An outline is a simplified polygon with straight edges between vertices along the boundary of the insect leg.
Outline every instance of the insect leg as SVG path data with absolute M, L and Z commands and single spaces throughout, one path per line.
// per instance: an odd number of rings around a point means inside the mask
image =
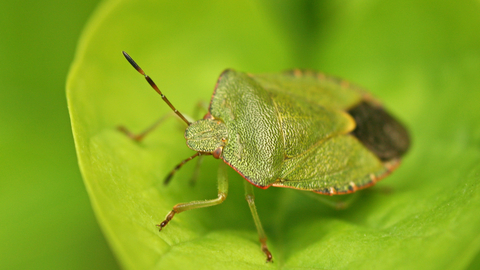
M 267 262 L 271 262 L 272 260 L 272 255 L 268 249 L 266 241 L 267 241 L 267 238 L 260 221 L 254 201 L 254 196 L 253 187 L 249 182 L 245 181 L 245 197 L 248 203 L 257 229 L 262 250 L 265 254 L 267 257 Z
M 150 126 L 142 132 L 138 134 L 135 134 L 128 130 L 126 127 L 122 126 L 118 126 L 118 130 L 126 134 L 127 136 L 136 141 L 139 142 L 148 134 L 156 128 L 164 121 L 170 117 L 174 116 L 175 115 L 173 112 L 169 112 L 171 113 L 166 114 L 161 117 Z
M 168 214 L 163 222 L 155 226 L 159 228 L 160 232 L 164 226 L 165 227 L 174 216 L 174 215 L 188 210 L 212 206 L 220 204 L 226 199 L 228 192 L 228 187 L 227 166 L 225 163 L 221 162 L 218 172 L 218 196 L 216 199 L 200 201 L 194 201 L 187 203 L 181 203 L 174 206 L 172 211 Z

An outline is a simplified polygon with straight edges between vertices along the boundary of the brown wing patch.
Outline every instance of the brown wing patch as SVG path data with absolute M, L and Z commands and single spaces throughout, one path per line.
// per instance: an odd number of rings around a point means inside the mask
M 348 111 L 349 114 L 355 119 L 356 127 L 351 133 L 357 138 L 372 152 L 383 161 L 386 161 L 401 157 L 408 150 L 410 143 L 410 139 L 406 128 L 381 107 L 365 101 L 363 101 Z

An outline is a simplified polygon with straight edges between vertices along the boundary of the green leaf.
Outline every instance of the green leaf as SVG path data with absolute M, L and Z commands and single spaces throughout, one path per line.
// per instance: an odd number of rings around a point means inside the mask
M 152 268 L 159 269 L 225 269 L 266 268 L 303 269 L 347 268 L 368 269 L 459 269 L 468 267 L 480 250 L 480 189 L 477 183 L 480 178 L 480 119 L 478 110 L 480 58 L 480 8 L 477 2 L 431 1 L 346 2 L 318 3 L 314 1 L 266 1 L 259 3 L 252 1 L 175 1 L 141 2 L 131 1 L 106 1 L 96 12 L 83 34 L 67 83 L 68 100 L 80 168 L 98 220 L 118 259 L 126 269 Z M 208 102 L 217 78 L 223 69 L 230 68 L 254 73 L 278 71 L 294 67 L 314 68 L 341 76 L 363 85 L 384 101 L 386 106 L 411 129 L 413 147 L 398 170 L 375 187 L 359 192 L 352 205 L 344 211 L 331 209 L 298 191 L 276 188 L 256 191 L 256 202 L 274 259 L 274 264 L 266 264 L 248 207 L 243 197 L 243 179 L 231 169 L 229 198 L 221 205 L 178 214 L 161 233 L 155 227 L 176 203 L 216 198 L 216 160 L 206 157 L 197 184 L 192 187 L 188 183 L 194 168 L 193 162 L 184 166 L 175 176 L 169 186 L 163 186 L 162 180 L 177 163 L 194 153 L 184 145 L 183 125 L 171 117 L 140 143 L 136 143 L 115 129 L 121 124 L 138 133 L 171 110 L 123 58 L 121 50 L 127 51 L 154 80 L 173 104 L 182 112 L 192 116 L 199 101 Z

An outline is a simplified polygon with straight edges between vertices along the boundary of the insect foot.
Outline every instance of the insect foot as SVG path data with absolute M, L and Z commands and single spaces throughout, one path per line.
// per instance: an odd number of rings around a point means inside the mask
M 156 225 L 159 229 L 160 232 L 163 228 L 164 227 L 169 223 L 174 216 L 175 214 L 176 213 L 172 210 L 166 217 L 164 221 L 159 224 Z
M 262 242 L 262 251 L 264 252 L 267 257 L 266 262 L 270 262 L 274 263 L 273 262 L 272 258 L 273 259 L 272 255 L 268 249 L 267 244 L 266 246 L 266 241 L 264 242 Z

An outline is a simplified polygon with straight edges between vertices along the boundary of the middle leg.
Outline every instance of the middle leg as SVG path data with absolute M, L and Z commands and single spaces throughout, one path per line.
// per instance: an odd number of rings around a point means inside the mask
M 245 197 L 249 205 L 257 230 L 259 237 L 259 242 L 260 240 L 262 250 L 265 254 L 267 258 L 267 262 L 272 262 L 272 255 L 268 249 L 266 241 L 267 241 L 267 238 L 260 221 L 254 201 L 253 185 L 248 182 L 249 181 L 244 181 L 245 189 Z

